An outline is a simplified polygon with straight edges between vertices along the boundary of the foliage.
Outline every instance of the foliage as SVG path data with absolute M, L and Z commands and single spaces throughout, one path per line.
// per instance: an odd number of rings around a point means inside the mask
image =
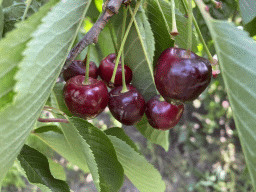
M 193 103 L 187 103 L 184 116 L 176 128 L 165 132 L 154 129 L 149 125 L 145 116 L 136 126 L 139 137 L 145 139 L 146 143 L 134 141 L 135 135 L 128 136 L 127 127 L 119 128 L 113 122 L 104 128 L 99 117 L 91 122 L 73 116 L 66 107 L 62 95 L 63 84 L 60 73 L 70 50 L 90 28 L 96 21 L 102 11 L 99 5 L 103 2 L 96 0 L 34 0 L 30 6 L 24 0 L 13 0 L 0 3 L 0 131 L 0 184 L 5 187 L 12 178 L 18 178 L 15 186 L 24 187 L 22 178 L 26 177 L 28 182 L 39 187 L 43 191 L 70 191 L 63 167 L 55 162 L 57 153 L 71 163 L 79 167 L 83 174 L 91 174 L 97 191 L 118 191 L 123 184 L 125 174 L 139 191 L 203 191 L 212 190 L 216 191 L 236 189 L 249 191 L 256 187 L 255 154 L 256 133 L 254 128 L 256 115 L 256 88 L 256 42 L 251 36 L 255 35 L 256 11 L 254 2 L 248 1 L 222 0 L 222 9 L 216 9 L 213 2 L 209 0 L 195 0 L 193 12 L 203 36 L 212 54 L 216 54 L 219 64 L 212 69 L 222 71 L 217 79 L 213 79 L 208 89 Z M 158 94 L 154 82 L 154 67 L 161 52 L 167 48 L 176 45 L 182 48 L 187 48 L 187 20 L 183 3 L 176 1 L 176 18 L 179 34 L 175 39 L 170 36 L 172 25 L 171 1 L 161 0 L 143 0 L 128 35 L 124 48 L 124 61 L 132 70 L 134 75 L 132 83 L 147 101 L 153 96 Z M 115 51 L 115 47 L 121 47 L 121 31 L 125 6 L 121 6 L 118 15 L 114 16 L 99 35 L 97 44 L 92 47 L 92 60 L 98 64 L 106 56 Z M 193 30 L 193 39 L 192 50 L 203 56 L 207 55 L 198 39 L 197 31 Z M 70 123 L 40 123 L 35 121 L 40 117 L 48 117 L 49 115 L 53 118 L 66 118 Z M 128 10 L 126 26 L 129 24 L 135 1 Z M 77 57 L 83 59 L 87 53 L 86 49 Z M 181 188 L 175 185 L 175 178 L 182 183 Z M 52 111 L 46 113 L 44 106 L 51 107 Z M 205 11 L 205 4 L 210 8 L 209 12 Z M 26 7 L 29 11 L 24 15 Z M 213 165 L 210 169 L 207 164 Z M 108 118 L 110 113 L 105 113 Z

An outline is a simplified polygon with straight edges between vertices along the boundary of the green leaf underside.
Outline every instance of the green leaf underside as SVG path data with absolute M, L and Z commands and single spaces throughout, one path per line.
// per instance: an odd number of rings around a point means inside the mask
M 256 131 L 255 126 L 256 114 L 255 110 L 256 106 L 256 44 L 254 40 L 249 37 L 247 33 L 237 28 L 232 24 L 228 22 L 215 20 L 211 19 L 208 15 L 205 15 L 205 19 L 213 39 L 220 65 L 221 71 L 233 112 L 236 125 L 248 168 L 254 188 L 256 188 L 256 147 Z M 201 8 L 201 12 L 205 12 L 203 8 Z
M 19 155 L 18 156 L 18 161 L 19 159 L 21 165 L 25 171 L 28 179 L 31 183 L 37 184 L 38 183 L 42 184 L 46 186 L 54 192 L 68 192 L 70 191 L 69 187 L 67 183 L 61 180 L 55 179 L 51 174 L 48 161 L 46 157 L 42 154 L 36 150 L 32 148 L 27 145 L 24 145 Z
M 169 131 L 163 131 L 155 129 L 149 124 L 147 120 L 146 115 L 144 115 L 142 119 L 136 126 L 137 128 L 143 136 L 150 140 L 152 143 L 157 144 L 164 148 L 166 152 L 169 148 Z
M 45 132 L 36 132 L 35 135 L 41 140 L 45 143 L 62 156 L 70 162 L 75 165 L 76 165 L 82 170 L 86 173 L 90 172 L 89 171 L 89 170 L 85 161 L 85 160 L 82 159 L 80 155 L 76 154 L 72 147 L 67 141 L 64 136 L 64 135 L 54 131 L 57 129 L 59 129 L 60 128 L 56 126 L 53 130 Z M 39 127 L 38 130 L 40 129 Z
M 23 22 L 17 23 L 16 29 L 6 35 L 6 37 L 0 41 L 0 83 L 1 81 L 0 88 L 0 109 L 12 102 L 15 94 L 14 88 L 16 81 L 14 77 L 18 69 L 18 63 L 22 61 L 23 55 L 22 57 L 22 52 L 26 47 L 27 42 L 31 39 L 31 35 L 42 22 L 41 19 L 46 15 L 50 8 L 56 4 L 59 0 L 54 0 L 49 3 L 45 6 L 41 8 L 39 12 L 36 13 L 27 20 Z
M 115 128 L 111 128 L 104 131 L 107 135 L 111 135 L 116 137 L 121 140 L 125 142 L 137 152 L 139 152 L 138 148 L 137 147 L 133 141 L 126 135 L 122 128 L 114 127 Z
M 147 162 L 147 160 L 141 155 L 137 152 L 128 144 L 124 141 L 114 136 L 110 135 L 107 136 L 111 139 L 111 140 L 115 148 L 119 162 L 121 163 L 124 169 L 125 174 L 133 184 L 137 187 L 140 192 L 164 192 L 166 187 L 164 182 L 161 177 L 160 173 L 154 168 L 154 166 Z
M 155 45 L 156 49 L 155 54 L 155 59 L 154 64 L 156 64 L 159 57 L 162 52 L 166 49 L 173 46 L 174 45 L 168 30 L 165 23 L 164 18 L 165 18 L 169 26 L 169 29 L 172 30 L 172 26 L 171 5 L 170 3 L 163 0 L 158 0 L 158 1 L 160 5 L 161 9 L 160 9 L 156 0 L 148 0 L 147 6 L 147 10 L 148 16 L 156 41 Z M 179 33 L 180 34 L 175 37 L 175 44 L 179 46 L 181 48 L 187 48 L 187 33 L 188 35 L 187 26 L 187 20 L 176 8 L 176 19 L 177 29 Z M 198 43 L 194 34 L 193 32 L 192 47 L 192 51 L 196 53 L 197 51 L 197 43 Z
M 243 23 L 246 24 L 253 20 L 256 16 L 256 1 L 254 0 L 240 0 L 239 3 L 239 5 L 242 17 Z
M 148 101 L 149 99 L 157 94 L 157 92 L 154 81 L 153 70 L 153 59 L 155 47 L 154 44 L 154 39 L 152 31 L 149 23 L 143 9 L 142 9 L 137 12 L 135 19 L 138 27 L 136 29 L 134 22 L 131 28 L 125 44 L 124 49 L 125 65 L 127 65 L 132 69 L 133 73 L 133 78 L 132 83 L 144 97 L 145 101 Z M 122 21 L 123 9 L 120 9 L 118 17 L 114 17 L 112 22 L 115 26 L 115 30 L 117 34 L 119 44 L 121 41 L 121 25 Z M 131 16 L 128 13 L 127 22 L 127 26 L 130 21 Z
M 3 58 L 5 61 L 7 56 L 11 56 L 11 61 L 16 58 L 20 58 L 9 65 L 0 65 L 6 75 L 9 70 L 12 75 L 11 82 L 13 84 L 14 70 L 17 70 L 17 64 L 21 59 L 21 52 L 23 52 L 24 57 L 21 63 L 19 63 L 19 70 L 15 77 L 16 81 L 15 88 L 16 95 L 14 104 L 7 106 L 4 110 L 0 112 L 0 118 L 1 128 L 0 133 L 1 137 L 0 148 L 0 181 L 1 181 L 17 156 L 41 111 L 50 93 L 56 79 L 57 78 L 74 39 L 81 24 L 81 20 L 84 16 L 87 9 L 85 9 L 88 1 L 80 0 L 61 1 L 55 8 L 49 9 L 58 1 L 52 1 L 43 8 L 44 12 L 39 12 L 32 16 L 24 23 L 20 23 L 21 27 L 16 29 L 11 32 L 1 41 L 0 45 L 1 49 L 0 54 L 12 47 L 12 51 L 5 54 Z M 22 42 L 18 44 L 12 38 L 16 39 L 18 42 L 31 32 L 24 32 L 27 30 L 21 26 L 26 25 L 28 29 L 36 18 L 44 16 L 47 12 L 46 10 L 50 10 L 48 15 L 43 18 L 43 22 L 33 34 L 33 38 L 28 44 Z M 8 53 L 13 53 L 13 49 L 18 51 L 13 55 Z M 0 73 L 1 79 L 4 73 Z M 25 46 L 27 47 L 24 52 Z
M 112 143 L 105 133 L 100 130 L 81 118 L 72 117 L 68 119 L 72 125 L 76 128 L 80 135 L 79 141 L 81 137 L 84 146 L 87 145 L 87 151 L 83 150 L 85 154 L 87 161 L 86 161 L 94 179 L 94 182 L 99 185 L 98 191 L 108 192 L 112 192 L 118 191 L 121 187 L 123 183 L 124 177 L 124 171 L 121 165 L 117 159 L 116 153 Z M 67 138 L 67 135 L 65 135 L 67 139 L 70 143 L 72 141 Z M 63 130 L 64 134 L 68 134 Z

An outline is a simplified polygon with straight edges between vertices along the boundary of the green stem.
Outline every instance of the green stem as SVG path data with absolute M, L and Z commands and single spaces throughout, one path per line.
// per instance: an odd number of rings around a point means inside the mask
M 26 4 L 26 8 L 22 18 L 22 21 L 25 20 L 27 13 L 32 2 L 32 0 L 27 0 Z
M 202 44 L 203 44 L 204 50 L 205 50 L 207 55 L 210 62 L 211 63 L 213 64 L 214 62 L 213 58 L 206 44 L 206 42 L 205 42 L 199 27 L 195 18 L 193 14 L 193 23 L 199 36 L 199 38 Z M 187 13 L 188 13 L 188 5 L 186 1 L 187 0 L 182 0 Z
M 178 30 L 177 29 L 176 21 L 175 8 L 175 1 L 173 0 L 171 0 L 171 4 L 172 14 L 172 29 L 171 34 L 173 37 L 173 38 L 179 34 Z
M 86 85 L 90 84 L 89 79 L 89 74 L 90 60 L 90 54 L 91 50 L 90 52 L 92 44 L 91 43 L 88 47 L 87 54 L 86 59 L 87 57 L 86 62 L 86 68 L 85 75 L 85 79 L 83 83 L 85 85 Z
M 121 58 L 122 70 L 122 86 L 123 84 L 122 88 L 121 93 L 124 93 L 128 91 L 126 84 L 125 77 L 124 61 L 124 51 L 122 50 L 121 54 L 122 54 Z M 128 10 L 127 8 L 123 8 L 125 9 L 124 14 L 122 26 L 122 31 L 121 36 L 122 42 L 123 40 L 125 31 L 126 25 L 127 12 Z
M 159 101 L 163 101 L 162 102 L 166 100 L 161 96 L 163 95 L 160 95 L 159 100 Z
M 110 24 L 110 28 L 109 28 L 112 41 L 114 46 L 115 52 L 116 55 L 118 52 L 117 46 L 116 37 L 113 24 L 111 22 Z
M 192 45 L 192 19 L 193 15 L 192 10 L 192 0 L 188 0 L 188 32 L 187 49 L 186 54 L 188 58 L 190 58 Z
M 121 61 L 122 59 L 122 86 L 123 84 L 122 88 L 121 93 L 124 93 L 128 91 L 126 84 L 125 76 L 124 61 L 124 54 L 122 51 Z
M 117 69 L 121 54 L 123 50 L 124 46 L 125 43 L 129 33 L 131 27 L 133 22 L 134 22 L 135 18 L 135 16 L 139 8 L 141 1 L 138 1 L 135 7 L 134 12 L 132 15 L 130 22 L 127 28 L 124 36 L 122 40 L 118 54 L 117 58 L 116 56 L 115 66 L 112 77 L 110 82 L 113 83 L 114 83 L 115 77 L 115 76 Z M 129 5 L 128 8 L 130 7 Z

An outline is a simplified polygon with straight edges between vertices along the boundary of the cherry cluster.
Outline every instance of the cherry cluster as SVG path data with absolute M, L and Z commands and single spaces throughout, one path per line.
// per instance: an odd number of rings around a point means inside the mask
M 133 75 L 131 70 L 128 66 L 124 65 L 125 81 L 127 85 L 127 90 L 123 92 L 122 79 L 122 67 L 120 62 L 118 65 L 114 83 L 111 83 L 111 78 L 114 70 L 116 55 L 110 54 L 102 60 L 98 69 L 94 62 L 90 62 L 89 71 L 89 81 L 84 83 L 85 65 L 86 61 L 75 61 L 64 71 L 63 76 L 66 83 L 64 90 L 64 98 L 66 105 L 73 115 L 86 119 L 90 119 L 94 118 L 104 110 L 108 106 L 111 113 L 118 121 L 125 125 L 132 125 L 138 123 L 142 118 L 145 112 L 149 123 L 154 129 L 167 130 L 174 127 L 178 123 L 182 116 L 184 109 L 184 103 L 195 99 L 204 91 L 211 81 L 212 71 L 211 65 L 208 60 L 201 57 L 192 52 L 188 57 L 185 49 L 175 48 L 167 48 L 160 56 L 157 63 L 154 76 L 157 89 L 161 95 L 154 96 L 146 103 L 143 97 L 134 86 L 130 84 Z M 107 87 L 113 88 L 109 93 Z M 99 74 L 102 80 L 97 79 Z

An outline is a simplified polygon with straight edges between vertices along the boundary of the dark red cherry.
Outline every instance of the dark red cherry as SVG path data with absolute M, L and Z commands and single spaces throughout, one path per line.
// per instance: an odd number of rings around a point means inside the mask
M 211 80 L 212 72 L 211 64 L 207 59 L 197 56 L 191 51 L 191 58 L 184 58 L 185 55 L 180 55 L 180 53 L 184 52 L 183 50 L 179 51 L 176 51 L 177 55 L 176 57 L 173 53 L 169 48 L 163 52 L 160 56 L 156 65 L 154 77 L 156 86 L 159 92 L 167 102 L 176 102 L 178 103 L 183 102 L 192 101 L 198 97 L 206 88 L 209 84 Z
M 116 55 L 113 53 L 104 58 L 101 62 L 99 68 L 99 74 L 103 81 L 104 80 L 107 84 L 107 85 L 111 87 L 111 85 L 109 84 L 112 77 L 113 71 L 114 71 Z M 114 87 L 116 87 L 122 85 L 122 72 L 121 61 L 120 61 L 118 66 L 117 69 L 114 83 Z M 124 67 L 125 71 L 125 76 L 126 84 L 128 84 L 131 82 L 132 78 L 132 71 L 129 67 L 125 65 Z
M 129 84 L 130 85 L 127 85 L 128 92 L 122 93 L 121 94 L 122 86 L 116 87 L 109 92 L 109 101 L 108 106 L 110 110 L 110 111 L 114 117 L 116 119 L 120 122 L 125 125 L 131 125 L 135 124 L 140 121 L 144 113 L 145 109 L 145 102 L 143 96 L 139 93 L 135 87 Z
M 90 119 L 94 118 L 106 108 L 108 101 L 108 92 L 107 88 L 105 84 L 102 80 L 98 80 L 90 77 L 89 80 L 90 84 L 83 84 L 85 77 L 81 75 L 78 75 L 68 80 L 64 87 L 64 98 L 66 105 L 72 114 L 79 117 L 86 119 Z
M 147 117 L 149 124 L 154 128 L 162 130 L 167 130 L 172 128 L 178 123 L 181 118 L 184 111 L 184 106 L 183 104 L 179 105 L 174 105 L 169 103 L 165 101 L 161 101 L 159 100 L 160 96 L 156 96 L 152 98 L 146 103 L 146 108 L 145 113 Z
M 63 72 L 63 77 L 66 82 L 71 78 L 78 75 L 85 75 L 86 64 L 82 60 L 74 60 L 71 65 Z M 96 65 L 93 61 L 90 61 L 89 65 L 89 77 L 91 77 L 97 79 L 98 75 L 98 69 Z

